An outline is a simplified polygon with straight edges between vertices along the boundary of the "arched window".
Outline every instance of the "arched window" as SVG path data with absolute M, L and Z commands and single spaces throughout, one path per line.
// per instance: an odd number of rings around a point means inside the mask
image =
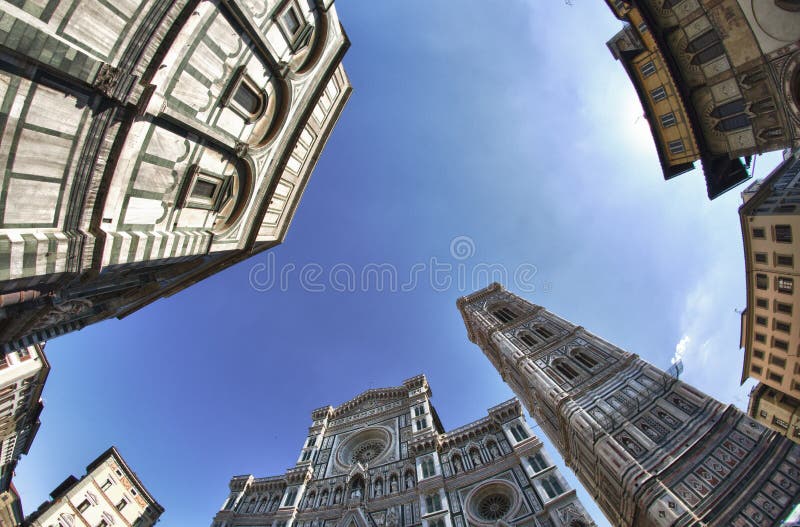
M 546 340 L 552 337 L 553 333 L 543 326 L 537 326 L 534 331 L 542 338 Z
M 533 335 L 528 332 L 521 332 L 519 335 L 520 340 L 525 344 L 528 346 L 533 346 L 537 344 L 538 344 L 538 342 L 533 336 Z
M 256 506 L 256 497 L 254 494 L 249 500 L 246 509 L 245 513 L 251 513 L 255 512 Z
M 541 454 L 538 452 L 532 456 L 528 456 L 528 461 L 531 467 L 535 473 L 540 472 L 545 469 L 548 465 Z
M 510 425 L 509 429 L 514 437 L 515 441 L 519 442 L 529 437 L 528 433 L 522 425 L 518 423 Z
M 232 82 L 227 96 L 223 97 L 222 104 L 228 107 L 243 118 L 248 123 L 253 122 L 259 119 L 264 113 L 267 107 L 267 95 L 249 76 L 244 67 L 240 67 L 238 71 L 234 74 Z
M 553 476 L 549 476 L 542 479 L 542 486 L 548 498 L 548 499 L 552 499 L 564 492 L 563 488 L 558 480 Z
M 515 313 L 507 307 L 500 307 L 502 308 L 497 308 L 492 311 L 493 316 L 503 323 L 507 323 L 518 317 Z
M 584 366 L 591 370 L 599 363 L 595 360 L 592 356 L 583 350 L 579 350 L 574 353 L 574 358 Z
M 564 377 L 569 380 L 573 380 L 579 376 L 578 372 L 570 365 L 563 361 L 559 361 L 555 366 L 556 370 Z
M 421 464 L 421 468 L 422 478 L 427 478 L 435 475 L 435 465 L 433 460 L 431 457 L 427 457 L 422 460 Z

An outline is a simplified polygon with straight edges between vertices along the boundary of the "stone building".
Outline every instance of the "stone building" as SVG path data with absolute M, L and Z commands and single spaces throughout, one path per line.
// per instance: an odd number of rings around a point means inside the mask
M 453 527 L 508 525 L 524 527 L 587 527 L 594 524 L 543 449 L 541 441 L 532 434 L 525 421 L 519 402 L 513 399 L 490 409 L 486 417 L 446 433 L 430 400 L 431 391 L 424 375 L 405 380 L 402 386 L 369 390 L 335 408 L 329 406 L 312 411 L 312 422 L 295 466 L 282 475 L 269 477 L 237 476 L 230 481 L 230 494 L 213 521 L 212 527 L 268 526 L 277 527 Z
M 471 341 L 478 345 L 539 424 L 613 525 L 635 527 L 700 525 L 734 527 L 778 525 L 800 500 L 800 447 L 757 422 L 732 406 L 727 406 L 618 347 L 565 320 L 504 290 L 498 283 L 457 301 Z
M 108 527 L 115 525 L 135 527 L 150 527 L 157 522 L 164 509 L 149 493 L 115 447 L 111 447 L 87 466 L 86 473 L 80 480 L 71 475 L 55 489 L 51 493 L 52 500 L 44 503 L 33 513 L 26 517 L 24 524 L 27 527 L 75 526 Z
M 15 487 L 12 483 L 6 491 L 0 492 L 0 527 L 17 527 L 22 524 L 24 519 L 20 497 Z
M 741 317 L 741 345 L 744 350 L 742 384 L 749 376 L 761 382 L 751 393 L 749 416 L 800 443 L 800 331 L 800 285 L 794 286 L 800 279 L 800 242 L 800 149 L 786 155 L 784 161 L 764 181 L 755 181 L 742 193 L 743 203 L 739 210 L 745 259 L 747 303 Z
M 795 0 L 605 0 L 613 12 L 626 25 L 608 43 L 611 52 L 623 65 L 636 90 L 652 132 L 665 180 L 694 168 L 694 161 L 700 160 L 705 174 L 708 196 L 712 199 L 748 178 L 750 155 L 800 145 L 800 11 Z
M 39 419 L 43 406 L 41 395 L 50 370 L 50 366 L 43 351 L 44 345 L 36 344 L 0 356 L 0 493 L 9 490 L 11 479 L 18 461 L 22 454 L 27 454 L 40 425 Z
M 25 0 L 0 3 L 0 157 L 3 167 L 0 200 L 0 343 L 8 350 L 43 341 L 110 317 L 122 317 L 164 296 L 171 295 L 220 270 L 282 242 L 311 173 L 352 89 L 340 62 L 349 45 L 331 0 Z

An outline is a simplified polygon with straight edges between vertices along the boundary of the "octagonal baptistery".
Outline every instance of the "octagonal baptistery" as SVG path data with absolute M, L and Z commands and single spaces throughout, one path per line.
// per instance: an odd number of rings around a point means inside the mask
M 163 296 L 170 295 L 215 272 L 282 241 L 308 178 L 352 90 L 341 63 L 349 43 L 330 0 L 16 0 L 0 3 L 0 160 L 4 167 L 0 197 L 0 343 L 9 349 L 48 339 L 112 316 L 123 316 Z
M 518 400 L 511 400 L 491 408 L 485 417 L 446 433 L 430 400 L 431 394 L 425 375 L 418 375 L 395 387 L 370 390 L 337 407 L 324 407 L 311 412 L 312 423 L 294 466 L 283 475 L 266 477 L 234 476 L 229 485 L 230 492 L 211 527 L 493 527 L 499 525 L 526 527 L 591 527 L 594 523 L 543 450 L 541 441 L 529 431 Z

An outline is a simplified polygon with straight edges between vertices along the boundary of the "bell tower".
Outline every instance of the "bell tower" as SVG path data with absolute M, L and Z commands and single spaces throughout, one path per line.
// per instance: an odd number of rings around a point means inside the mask
M 477 344 L 527 408 L 613 524 L 628 526 L 659 526 L 707 524 L 744 526 L 777 524 L 788 515 L 792 506 L 800 500 L 800 448 L 759 424 L 734 407 L 727 406 L 687 384 L 672 377 L 638 357 L 547 311 L 509 292 L 497 283 L 457 301 L 471 341 Z

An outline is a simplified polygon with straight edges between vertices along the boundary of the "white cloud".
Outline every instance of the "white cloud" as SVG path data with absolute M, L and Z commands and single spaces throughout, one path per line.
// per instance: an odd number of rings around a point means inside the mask
M 671 360 L 671 364 L 675 364 L 682 360 L 687 350 L 688 346 L 691 341 L 691 337 L 688 335 L 684 335 L 678 343 L 677 343 L 673 357 Z

